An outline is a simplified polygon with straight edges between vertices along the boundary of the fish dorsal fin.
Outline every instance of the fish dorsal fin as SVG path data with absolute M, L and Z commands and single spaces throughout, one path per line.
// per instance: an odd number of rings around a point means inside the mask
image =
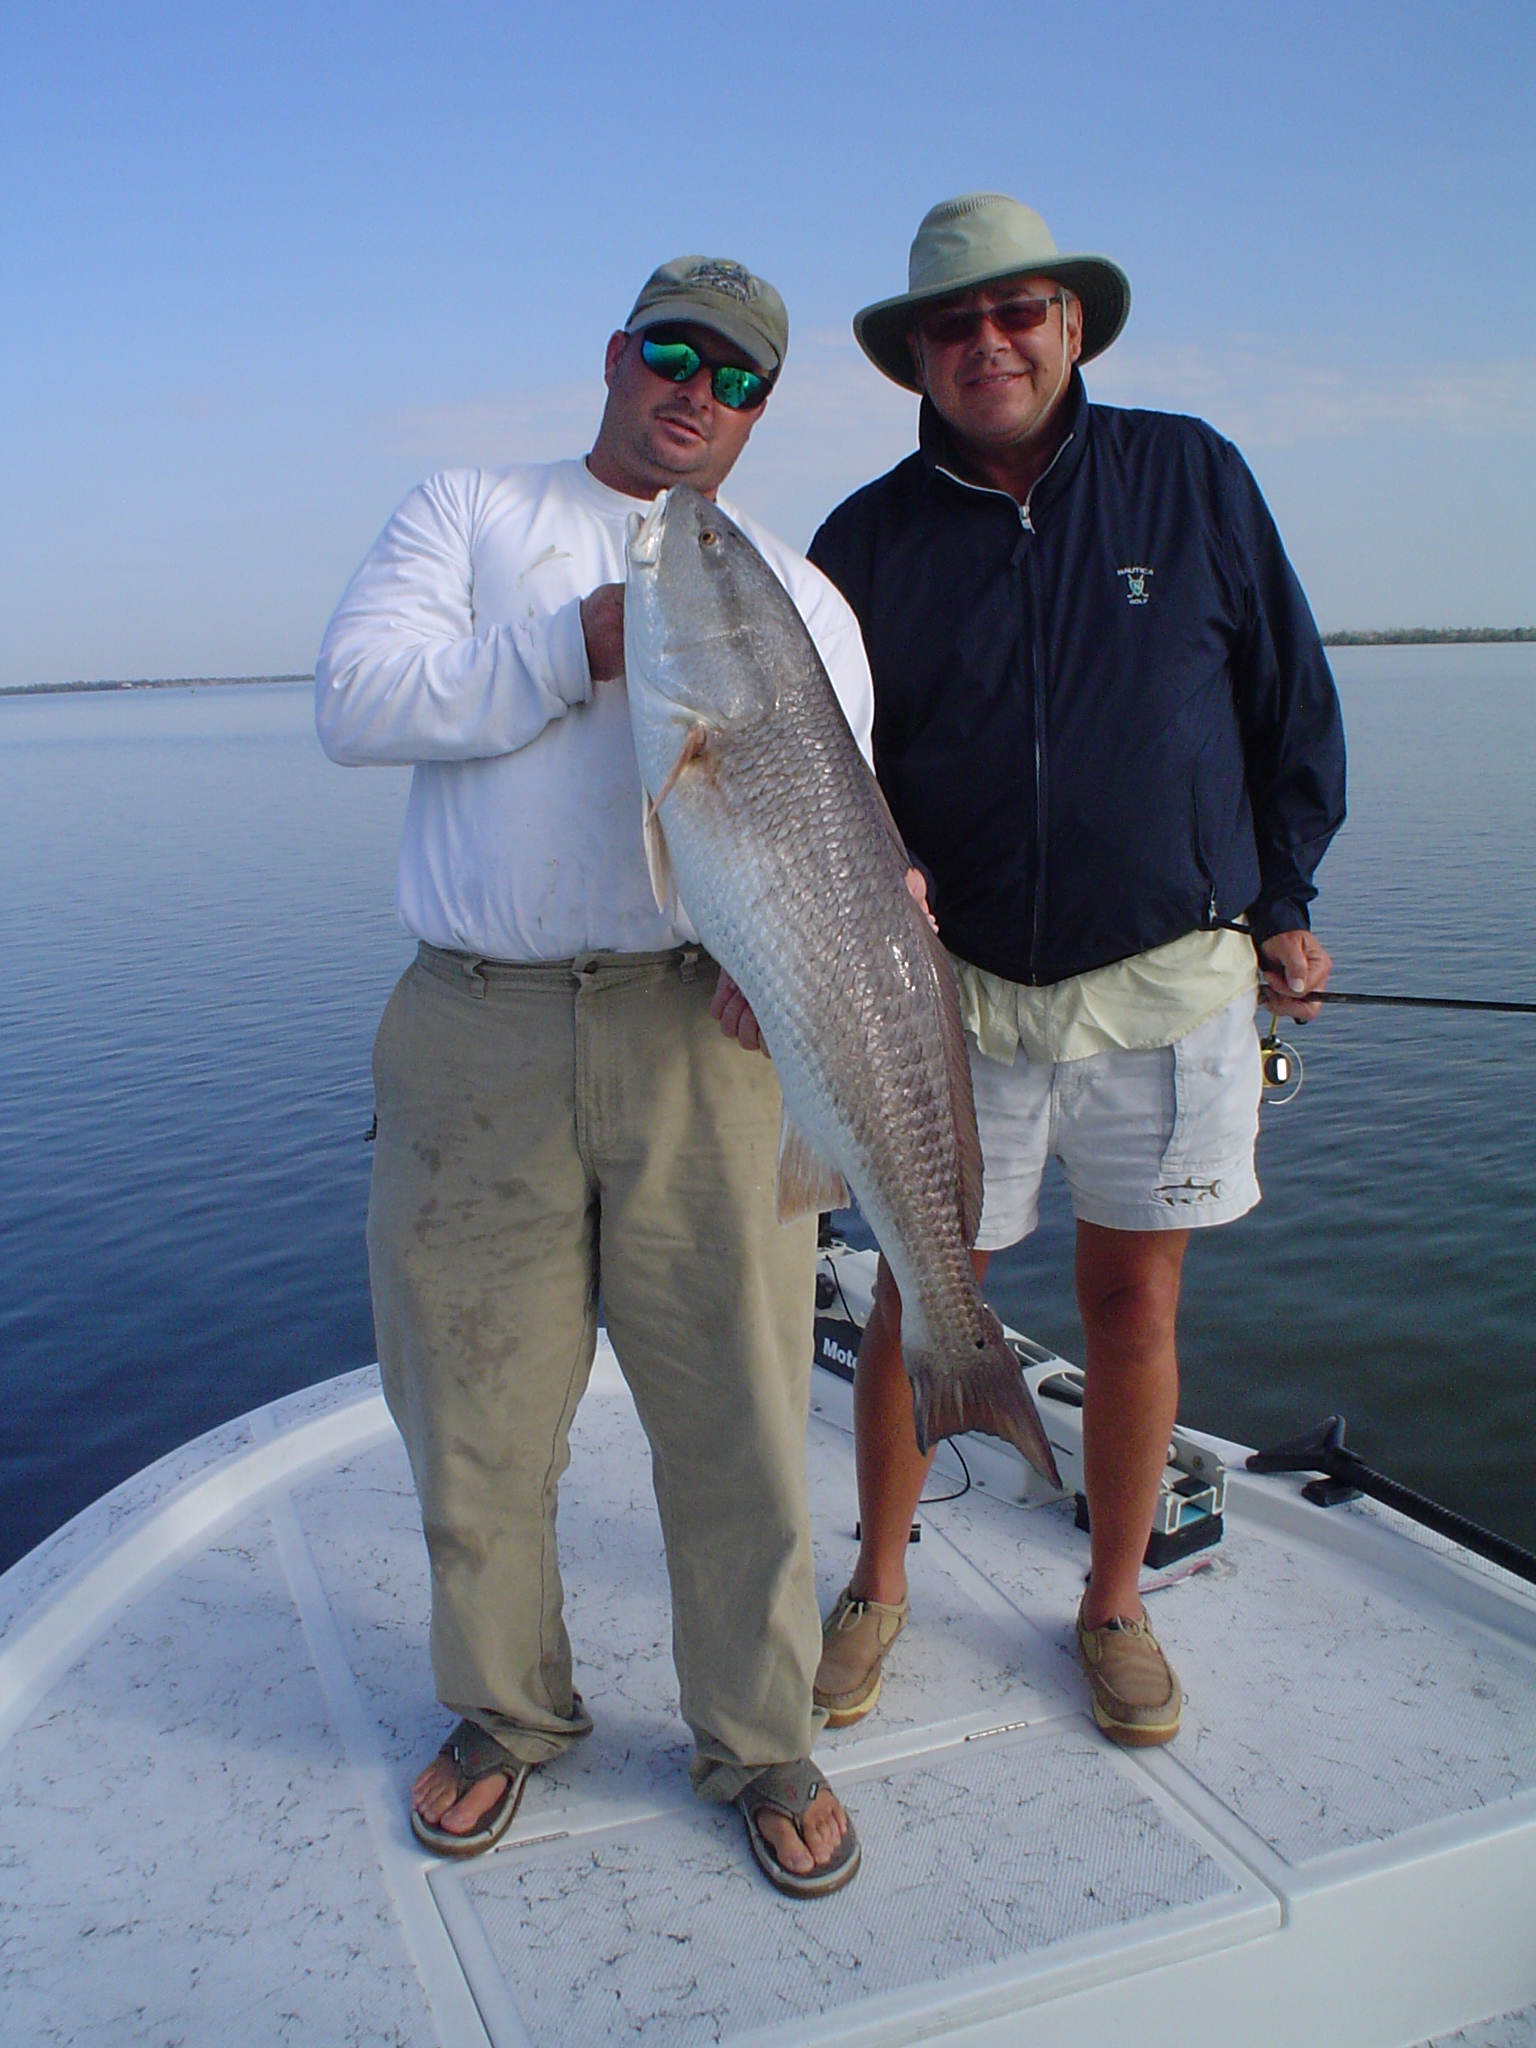
M 923 953 L 936 985 L 944 1059 L 956 1146 L 960 1224 L 964 1243 L 971 1248 L 979 1231 L 983 1196 L 983 1160 L 977 1131 L 970 1063 L 953 967 L 946 951 L 920 907 L 913 904 L 914 924 L 920 933 Z M 914 865 L 884 795 L 871 773 L 870 782 L 880 814 L 892 844 L 900 854 L 904 870 Z
M 647 868 L 657 906 L 663 916 L 676 923 L 680 907 L 675 878 L 659 814 L 650 799 L 644 801 L 643 834 Z
M 816 1149 L 793 1120 L 786 1105 L 782 1116 L 778 1164 L 777 1193 L 777 1219 L 784 1224 L 805 1214 L 846 1207 L 851 1197 L 841 1172 Z
M 973 1246 L 980 1225 L 983 1195 L 983 1161 L 977 1129 L 970 1063 L 953 967 L 939 937 L 932 931 L 920 908 L 914 904 L 915 923 L 920 932 L 928 963 L 937 985 L 941 1037 L 955 1139 L 958 1174 L 959 1218 L 963 1240 L 968 1249 Z
M 892 843 L 900 853 L 905 871 L 914 864 L 883 792 L 874 777 L 873 772 L 869 770 L 869 780 L 881 818 Z
M 942 944 L 919 906 L 913 905 L 926 959 L 936 983 L 944 1058 L 956 1142 L 960 1223 L 965 1245 L 971 1249 L 980 1226 L 983 1192 L 983 1163 L 976 1123 L 970 1064 L 953 967 Z M 871 772 L 869 782 L 881 818 L 893 847 L 900 853 L 904 871 L 914 864 L 881 788 Z

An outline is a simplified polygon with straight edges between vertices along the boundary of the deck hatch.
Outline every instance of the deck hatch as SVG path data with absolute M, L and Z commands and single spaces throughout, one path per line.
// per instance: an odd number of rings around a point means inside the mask
M 500 1973 L 534 2048 L 577 2041 L 693 2047 L 776 2034 L 808 2041 L 823 2014 L 845 2026 L 854 2002 L 869 2020 L 897 2002 L 908 2011 L 1017 1983 L 1024 2003 L 1030 1982 L 1106 1935 L 1158 1945 L 1158 1936 L 1206 1920 L 1212 1944 L 1257 1931 L 1254 1898 L 1085 1730 L 1057 1726 L 846 1777 L 867 1854 L 859 1879 L 836 1898 L 798 1906 L 771 1893 L 749 1863 L 735 1814 L 688 1809 L 524 1849 L 513 1846 L 446 1878 L 460 1887 Z M 473 1984 L 475 1957 L 460 1951 Z

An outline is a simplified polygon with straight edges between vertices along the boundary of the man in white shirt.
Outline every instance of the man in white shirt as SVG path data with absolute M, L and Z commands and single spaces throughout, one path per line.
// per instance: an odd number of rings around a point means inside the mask
M 439 474 L 406 497 L 352 581 L 327 631 L 316 667 L 317 730 L 339 763 L 413 763 L 396 900 L 419 951 L 388 1003 L 373 1056 L 378 1125 L 368 1228 L 371 1286 L 384 1389 L 411 1456 L 433 1576 L 432 1655 L 438 1696 L 461 1722 L 412 1789 L 412 1827 L 442 1854 L 486 1849 L 509 1825 L 528 1772 L 592 1727 L 572 1674 L 555 1550 L 556 1487 L 594 1352 L 598 1303 L 647 1432 L 671 1580 L 681 1709 L 696 1738 L 695 1788 L 742 1807 L 756 1858 L 777 1885 L 805 1896 L 846 1883 L 860 1855 L 851 1822 L 809 1761 L 820 1638 L 808 1528 L 804 1452 L 811 1348 L 814 1223 L 780 1226 L 774 1212 L 780 1093 L 750 1017 L 686 924 L 657 909 L 644 859 L 640 784 L 622 679 L 625 522 L 660 490 L 685 481 L 713 497 L 761 416 L 788 342 L 780 296 L 737 264 L 687 256 L 656 270 L 606 351 L 604 419 L 586 461 Z M 731 507 L 798 605 L 866 755 L 873 713 L 868 669 L 854 615 L 825 577 Z

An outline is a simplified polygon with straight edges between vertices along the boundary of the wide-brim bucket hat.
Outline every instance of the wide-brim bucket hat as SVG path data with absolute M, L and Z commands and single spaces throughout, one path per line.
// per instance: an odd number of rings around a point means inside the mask
M 908 291 L 862 309 L 853 319 L 854 334 L 866 354 L 885 375 L 912 392 L 920 389 L 907 344 L 907 334 L 925 307 L 970 289 L 1014 275 L 1046 274 L 1074 293 L 1081 304 L 1083 327 L 1080 361 L 1086 362 L 1107 348 L 1123 329 L 1130 306 L 1130 281 L 1117 264 L 1099 255 L 1061 252 L 1043 218 L 1035 210 L 1005 195 L 978 192 L 941 202 L 926 213 L 910 249 Z

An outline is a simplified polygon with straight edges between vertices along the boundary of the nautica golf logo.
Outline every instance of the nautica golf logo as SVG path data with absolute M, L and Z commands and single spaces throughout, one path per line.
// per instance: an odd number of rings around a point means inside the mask
M 1130 605 L 1144 605 L 1150 600 L 1146 582 L 1155 574 L 1151 567 L 1137 565 L 1118 568 L 1116 574 L 1126 580 L 1126 594 Z

